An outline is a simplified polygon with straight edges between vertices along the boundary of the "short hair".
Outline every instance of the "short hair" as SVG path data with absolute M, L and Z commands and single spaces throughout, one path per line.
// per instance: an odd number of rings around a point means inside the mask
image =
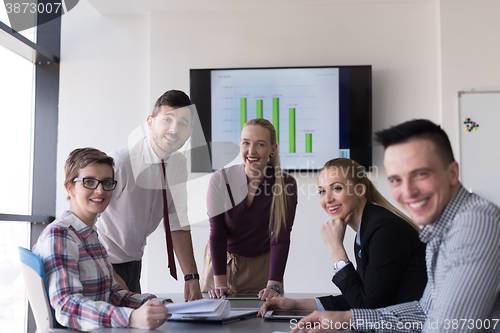
M 420 139 L 427 139 L 434 143 L 436 150 L 442 161 L 445 167 L 455 161 L 450 141 L 444 130 L 438 125 L 426 119 L 414 119 L 375 133 L 375 141 L 382 144 L 386 148 L 392 145 L 398 144 Z
M 69 155 L 65 163 L 64 170 L 65 174 L 65 178 L 64 185 L 66 186 L 69 184 L 73 183 L 73 179 L 78 177 L 79 170 L 84 168 L 89 165 L 94 164 L 105 164 L 110 166 L 113 172 L 113 179 L 114 177 L 114 159 L 98 149 L 88 147 L 86 148 L 79 148 L 72 151 Z M 68 201 L 70 198 L 68 195 Z
M 155 103 L 153 110 L 151 114 L 153 118 L 157 116 L 160 111 L 160 106 L 169 106 L 173 108 L 177 108 L 186 107 L 193 104 L 187 94 L 179 90 L 169 90 L 160 96 Z M 195 110 L 191 109 L 191 124 L 194 117 L 194 111 Z

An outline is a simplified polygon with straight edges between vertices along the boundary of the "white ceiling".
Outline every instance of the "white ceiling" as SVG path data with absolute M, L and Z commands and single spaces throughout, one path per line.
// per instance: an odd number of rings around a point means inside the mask
M 90 3 L 100 12 L 104 15 L 114 15 L 137 14 L 151 12 L 159 12 L 178 11 L 197 10 L 201 11 L 225 9 L 240 10 L 262 8 L 299 8 L 317 6 L 360 4 L 414 3 L 431 2 L 435 2 L 439 0 L 89 0 Z

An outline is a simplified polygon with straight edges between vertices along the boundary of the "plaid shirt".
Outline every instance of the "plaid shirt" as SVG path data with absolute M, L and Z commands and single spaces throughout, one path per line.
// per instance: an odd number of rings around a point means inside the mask
M 130 315 L 134 308 L 138 308 L 146 301 L 156 296 L 149 294 L 137 294 L 124 290 L 113 278 L 112 268 L 108 260 L 107 252 L 98 239 L 97 232 L 89 227 L 72 213 L 67 210 L 61 218 L 56 220 L 46 227 L 40 236 L 33 250 L 42 260 L 46 272 L 50 304 L 55 309 L 56 319 L 62 326 L 84 331 L 88 331 L 104 327 L 128 327 Z
M 440 217 L 431 226 L 425 226 L 420 233 L 421 240 L 427 244 L 426 257 L 428 282 L 421 300 L 374 310 L 352 309 L 353 322 L 358 330 L 364 331 L 407 332 L 477 332 L 488 329 L 500 332 L 500 208 L 474 194 L 468 193 L 462 186 L 447 205 Z

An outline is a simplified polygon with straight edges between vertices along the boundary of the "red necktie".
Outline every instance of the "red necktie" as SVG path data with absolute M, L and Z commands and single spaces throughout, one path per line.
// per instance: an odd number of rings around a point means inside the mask
M 166 189 L 166 172 L 164 162 L 165 161 L 161 160 L 161 167 L 163 175 L 162 180 L 163 205 L 164 226 L 166 237 L 166 241 L 168 260 L 168 266 L 170 270 L 170 273 L 173 278 L 177 280 L 177 276 L 175 262 L 173 247 L 172 243 L 172 239 L 169 221 L 168 210 L 167 194 Z

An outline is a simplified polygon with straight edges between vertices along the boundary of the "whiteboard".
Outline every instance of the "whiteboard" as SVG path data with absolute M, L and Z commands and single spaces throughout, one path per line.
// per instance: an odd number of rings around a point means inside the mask
M 499 146 L 500 142 L 500 91 L 492 91 L 488 92 L 459 92 L 460 122 L 460 129 L 459 127 L 460 139 L 461 161 L 460 166 L 461 182 L 465 188 L 494 203 L 500 207 L 500 150 Z M 466 128 L 466 124 L 464 124 L 464 118 L 468 118 L 479 127 L 471 130 Z

